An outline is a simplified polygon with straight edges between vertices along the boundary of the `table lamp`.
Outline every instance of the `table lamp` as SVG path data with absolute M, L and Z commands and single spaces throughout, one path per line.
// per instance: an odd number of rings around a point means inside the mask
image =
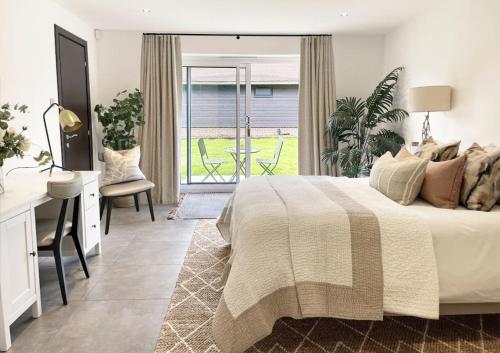
M 409 110 L 412 112 L 426 112 L 426 114 L 422 129 L 422 142 L 426 141 L 430 135 L 430 125 L 429 120 L 430 112 L 436 112 L 447 111 L 451 109 L 451 86 L 425 86 L 423 87 L 415 87 L 410 89 L 409 100 Z
M 45 169 L 41 170 L 42 172 L 49 170 L 51 175 L 53 168 L 59 168 L 63 170 L 69 170 L 61 166 L 56 165 L 54 161 L 53 156 L 46 120 L 46 114 L 55 106 L 57 106 L 59 110 L 59 123 L 64 132 L 73 132 L 79 129 L 82 125 L 80 120 L 75 113 L 69 110 L 65 109 L 59 104 L 54 102 L 47 108 L 43 114 L 44 125 L 49 148 L 50 153 L 52 158 L 52 162 L 51 166 Z

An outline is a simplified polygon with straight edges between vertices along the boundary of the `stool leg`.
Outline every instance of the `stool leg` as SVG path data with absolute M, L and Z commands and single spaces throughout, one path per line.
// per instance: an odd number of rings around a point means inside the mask
M 139 197 L 138 199 L 139 194 L 135 194 L 133 195 L 134 197 L 135 207 L 137 212 L 141 211 L 140 210 L 139 205 Z
M 109 231 L 109 227 L 110 223 L 112 206 L 112 198 L 110 197 L 108 197 L 107 202 L 107 214 L 105 230 L 105 234 L 107 235 Z
M 62 252 L 60 247 L 55 247 L 53 252 L 54 252 L 55 263 L 58 276 L 61 293 L 64 305 L 68 304 L 67 298 L 67 294 L 64 269 L 63 261 Z
M 102 218 L 106 204 L 106 199 L 108 198 L 103 196 L 101 200 L 100 211 L 100 219 L 102 219 Z
M 78 236 L 77 234 L 72 234 L 71 236 L 72 238 L 79 257 L 82 267 L 87 278 L 90 278 L 85 256 L 83 253 Z
M 155 219 L 153 206 L 151 194 L 151 190 L 147 190 L 146 193 L 148 201 L 149 208 L 151 216 L 151 219 L 154 223 Z

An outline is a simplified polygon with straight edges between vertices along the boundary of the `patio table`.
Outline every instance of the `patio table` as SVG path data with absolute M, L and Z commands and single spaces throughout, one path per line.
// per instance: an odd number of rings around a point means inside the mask
M 242 175 L 246 175 L 246 170 L 245 165 L 247 156 L 247 152 L 245 148 L 244 147 L 240 147 L 240 156 L 243 155 L 242 162 L 241 160 L 240 166 L 240 170 Z M 225 147 L 224 151 L 230 154 L 234 161 L 237 162 L 237 151 L 236 147 Z M 251 148 L 250 150 L 250 154 L 252 154 L 260 152 L 260 149 L 256 148 Z M 230 180 L 232 183 L 236 177 L 237 172 L 235 171 Z

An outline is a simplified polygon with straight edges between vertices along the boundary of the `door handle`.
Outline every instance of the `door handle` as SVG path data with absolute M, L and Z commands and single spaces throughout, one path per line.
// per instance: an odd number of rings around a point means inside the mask
M 74 138 L 78 136 L 78 134 L 68 135 L 67 133 L 65 136 L 67 141 L 68 140 L 69 140 Z
M 250 120 L 250 116 L 246 115 L 245 118 L 245 124 L 246 132 L 246 136 L 249 137 L 251 136 L 251 131 Z

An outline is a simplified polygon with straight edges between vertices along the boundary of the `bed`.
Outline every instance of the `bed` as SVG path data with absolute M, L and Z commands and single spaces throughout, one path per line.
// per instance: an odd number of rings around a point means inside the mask
M 384 315 L 406 315 L 433 319 L 437 319 L 445 304 L 448 310 L 459 304 L 497 304 L 500 300 L 500 217 L 499 207 L 489 213 L 469 211 L 464 209 L 451 210 L 437 209 L 419 200 L 411 206 L 401 206 L 369 187 L 367 179 L 349 179 L 345 178 L 272 176 L 250 179 L 240 184 L 233 194 L 217 223 L 219 230 L 226 241 L 231 244 L 231 254 L 223 277 L 224 289 L 213 321 L 213 335 L 220 349 L 227 353 L 240 353 L 270 333 L 275 321 L 281 317 L 305 318 L 310 317 L 332 317 L 361 320 L 382 320 Z

